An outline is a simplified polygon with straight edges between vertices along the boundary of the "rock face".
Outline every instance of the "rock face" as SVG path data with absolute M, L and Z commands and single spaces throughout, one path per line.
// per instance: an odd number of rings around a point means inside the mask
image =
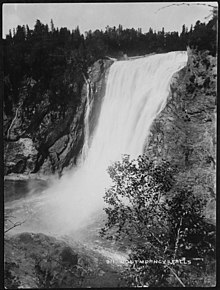
M 56 172 L 56 171 L 61 172 L 63 168 L 70 163 L 74 163 L 82 145 L 83 141 L 83 120 L 86 92 L 83 86 L 80 103 L 76 109 L 71 103 L 71 100 L 66 112 L 61 112 L 60 108 L 52 109 L 47 95 L 43 96 L 41 102 L 33 104 L 31 108 L 26 106 L 26 97 L 24 93 L 22 100 L 19 105 L 15 110 L 14 118 L 10 122 L 10 126 L 5 126 L 7 129 L 5 133 L 5 174 L 14 173 L 32 173 L 39 172 L 45 174 L 50 174 Z
M 34 84 L 34 80 L 30 80 L 21 90 L 19 103 L 14 109 L 14 116 L 9 116 L 4 112 L 4 153 L 5 175 L 12 173 L 23 174 L 37 173 L 48 175 L 56 173 L 61 174 L 64 168 L 72 167 L 76 162 L 82 148 L 84 141 L 84 119 L 88 89 L 86 82 L 82 87 L 77 106 L 71 99 L 64 110 L 61 106 L 54 107 L 49 98 L 49 93 L 41 96 L 36 99 L 32 98 L 32 102 L 29 101 L 31 89 Z M 91 68 L 89 74 L 89 86 L 90 90 L 89 95 L 91 110 L 90 120 L 92 125 L 90 129 L 92 135 L 100 108 L 100 101 L 104 94 L 105 86 L 105 77 L 107 68 L 114 62 L 110 60 L 99 60 Z
M 174 190 L 180 187 L 191 187 L 196 194 L 201 195 L 207 199 L 207 205 L 205 215 L 211 222 L 215 222 L 215 191 L 216 161 L 216 84 L 217 80 L 216 71 L 216 59 L 205 53 L 196 54 L 189 51 L 189 59 L 187 67 L 175 75 L 171 87 L 171 92 L 166 106 L 159 116 L 155 120 L 151 128 L 151 132 L 146 145 L 145 152 L 147 155 L 158 160 L 164 159 L 170 161 L 177 169 L 176 179 L 177 181 Z
M 18 141 L 10 142 L 5 143 L 5 149 L 4 147 L 5 157 L 5 167 L 6 173 L 10 173 L 12 172 L 17 173 L 30 172 L 34 170 L 36 159 L 37 161 L 37 151 L 31 138 L 20 138 Z

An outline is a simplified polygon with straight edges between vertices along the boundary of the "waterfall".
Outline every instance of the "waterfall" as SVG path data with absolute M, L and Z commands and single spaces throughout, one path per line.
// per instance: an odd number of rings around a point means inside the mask
M 166 105 L 166 101 L 169 94 L 170 84 L 173 74 L 181 69 L 186 65 L 187 59 L 187 52 L 171 52 L 166 54 L 159 54 L 128 61 L 120 61 L 116 62 L 111 66 L 107 82 L 106 93 L 104 98 L 98 123 L 88 155 L 85 165 L 92 170 L 100 166 L 104 171 L 110 163 L 121 159 L 121 154 L 129 154 L 133 159 L 142 153 L 143 147 L 153 121 Z
M 86 106 L 84 122 L 84 142 L 83 146 L 82 151 L 81 161 L 84 162 L 87 156 L 87 154 L 89 147 L 89 125 L 90 107 L 90 85 L 89 80 L 84 79 L 86 80 L 86 92 L 87 90 L 86 97 Z
M 142 153 L 152 122 L 163 109 L 165 107 L 173 74 L 182 69 L 187 64 L 187 52 L 178 51 L 164 54 L 157 54 L 132 60 L 120 61 L 116 61 L 110 68 L 107 82 L 105 95 L 102 104 L 100 115 L 92 137 L 92 142 L 88 142 L 89 135 L 87 130 L 85 138 L 86 158 L 72 171 L 66 174 L 50 188 L 45 196 L 44 204 L 46 209 L 40 211 L 40 215 L 49 229 L 61 233 L 77 228 L 83 224 L 90 216 L 97 209 L 101 210 L 103 206 L 103 199 L 105 188 L 109 187 L 111 182 L 107 172 L 107 167 L 116 161 L 121 160 L 122 154 L 129 154 L 131 158 L 135 158 Z M 89 96 L 87 100 L 86 122 L 89 122 Z M 86 123 L 86 130 L 89 128 L 88 123 Z M 91 145 L 87 148 L 87 144 Z

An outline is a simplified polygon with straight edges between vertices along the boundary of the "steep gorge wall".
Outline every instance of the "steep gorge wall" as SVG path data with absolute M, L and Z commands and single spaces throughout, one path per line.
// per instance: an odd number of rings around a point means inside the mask
M 49 97 L 49 93 L 41 96 L 37 99 L 32 98 L 31 102 L 29 101 L 31 90 L 35 84 L 35 80 L 29 80 L 20 91 L 20 101 L 14 109 L 14 116 L 9 116 L 3 111 L 4 125 L 4 155 L 5 175 L 16 174 L 20 177 L 20 174 L 27 175 L 34 173 L 42 175 L 48 175 L 56 173 L 61 174 L 63 170 L 74 166 L 81 151 L 84 141 L 84 120 L 87 96 L 87 87 L 86 82 L 82 87 L 77 107 L 71 99 L 65 110 L 60 106 L 53 106 L 50 101 Z M 113 61 L 109 60 L 99 60 L 90 68 L 88 81 L 90 90 L 89 95 L 91 109 L 90 122 L 91 123 L 90 134 L 93 132 L 101 106 L 101 100 L 104 95 L 107 70 Z M 76 85 L 73 82 L 72 87 Z
M 26 108 L 22 101 L 19 107 L 16 109 L 17 113 L 12 121 L 7 133 L 7 138 L 4 143 L 5 170 L 5 174 L 16 173 L 22 173 L 26 174 L 39 172 L 45 174 L 51 174 L 57 171 L 61 171 L 63 167 L 73 159 L 77 154 L 83 141 L 83 114 L 85 99 L 85 93 L 83 88 L 82 93 L 81 101 L 77 109 L 70 105 L 65 113 L 60 112 L 59 108 L 56 110 L 50 110 L 47 96 L 43 97 L 41 104 L 32 109 L 32 115 L 29 117 L 25 116 L 25 112 Z
M 206 199 L 207 203 L 205 215 L 211 222 L 215 222 L 215 202 L 216 197 L 215 193 L 216 175 L 216 97 L 217 72 L 216 59 L 206 53 L 193 53 L 189 50 L 188 66 L 174 76 L 171 86 L 171 92 L 166 106 L 159 116 L 157 117 L 152 125 L 150 135 L 146 145 L 145 152 L 149 157 L 154 158 L 158 161 L 164 159 L 170 161 L 176 168 L 176 183 L 173 190 L 180 188 L 191 188 L 194 193 Z

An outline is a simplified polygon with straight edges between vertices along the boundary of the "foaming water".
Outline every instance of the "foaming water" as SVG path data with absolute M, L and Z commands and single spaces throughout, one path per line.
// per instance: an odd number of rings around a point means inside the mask
M 103 207 L 103 199 L 105 188 L 109 187 L 111 182 L 106 170 L 109 165 L 121 159 L 122 154 L 129 154 L 131 158 L 135 158 L 142 153 L 144 145 L 150 129 L 152 122 L 165 106 L 169 94 L 170 84 L 173 74 L 183 68 L 187 62 L 187 52 L 171 52 L 164 54 L 159 54 L 128 61 L 122 61 L 116 62 L 110 67 L 105 94 L 98 122 L 90 147 L 83 151 L 83 161 L 75 168 L 53 184 L 42 196 L 35 199 L 25 200 L 27 207 L 35 207 L 34 212 L 26 224 L 26 229 L 54 233 L 63 234 L 76 229 L 86 224 L 91 218 L 91 214 Z M 85 144 L 89 144 L 88 139 L 88 118 L 90 106 L 88 104 L 86 115 L 86 136 Z

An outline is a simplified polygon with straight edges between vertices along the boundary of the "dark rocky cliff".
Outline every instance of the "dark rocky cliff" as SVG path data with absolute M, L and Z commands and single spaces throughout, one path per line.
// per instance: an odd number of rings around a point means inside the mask
M 25 107 L 26 95 L 24 94 L 19 105 L 15 110 L 15 115 L 11 121 L 10 119 L 10 124 L 6 131 L 6 139 L 4 144 L 5 162 L 5 174 L 14 173 L 26 173 L 24 174 L 40 172 L 44 174 L 50 174 L 60 170 L 71 162 L 74 162 L 77 155 L 83 142 L 83 116 L 84 112 L 85 96 L 86 95 L 85 88 L 82 89 L 80 105 L 76 108 L 69 103 L 68 109 L 64 112 L 61 111 L 59 107 L 51 109 L 47 94 L 44 96 L 39 104 L 35 103 L 30 107 Z
M 7 115 L 4 111 L 4 153 L 5 175 L 8 175 L 12 173 L 28 175 L 31 173 L 36 173 L 44 175 L 48 175 L 56 173 L 61 174 L 64 168 L 72 167 L 76 162 L 82 148 L 84 140 L 84 119 L 87 95 L 87 87 L 86 82 L 82 88 L 79 97 L 79 101 L 77 106 L 70 99 L 65 109 L 60 106 L 52 106 L 49 97 L 49 93 L 41 96 L 35 99 L 30 103 L 29 101 L 31 90 L 35 83 L 34 80 L 29 80 L 20 91 L 20 101 L 13 110 L 14 112 L 13 116 Z M 104 94 L 107 68 L 112 64 L 112 60 L 99 60 L 90 69 L 88 83 L 89 81 L 90 93 L 89 97 L 91 104 L 91 114 L 90 118 L 92 126 L 89 131 L 92 133 L 100 110 L 101 100 Z
M 170 161 L 176 168 L 176 183 L 173 189 L 191 187 L 195 193 L 206 198 L 207 204 L 205 215 L 211 222 L 215 222 L 215 204 L 216 152 L 216 94 L 217 72 L 216 59 L 205 52 L 197 54 L 189 51 L 188 66 L 174 76 L 171 86 L 171 92 L 166 107 L 155 120 L 152 126 L 145 151 L 147 155 L 158 160 L 164 159 Z

